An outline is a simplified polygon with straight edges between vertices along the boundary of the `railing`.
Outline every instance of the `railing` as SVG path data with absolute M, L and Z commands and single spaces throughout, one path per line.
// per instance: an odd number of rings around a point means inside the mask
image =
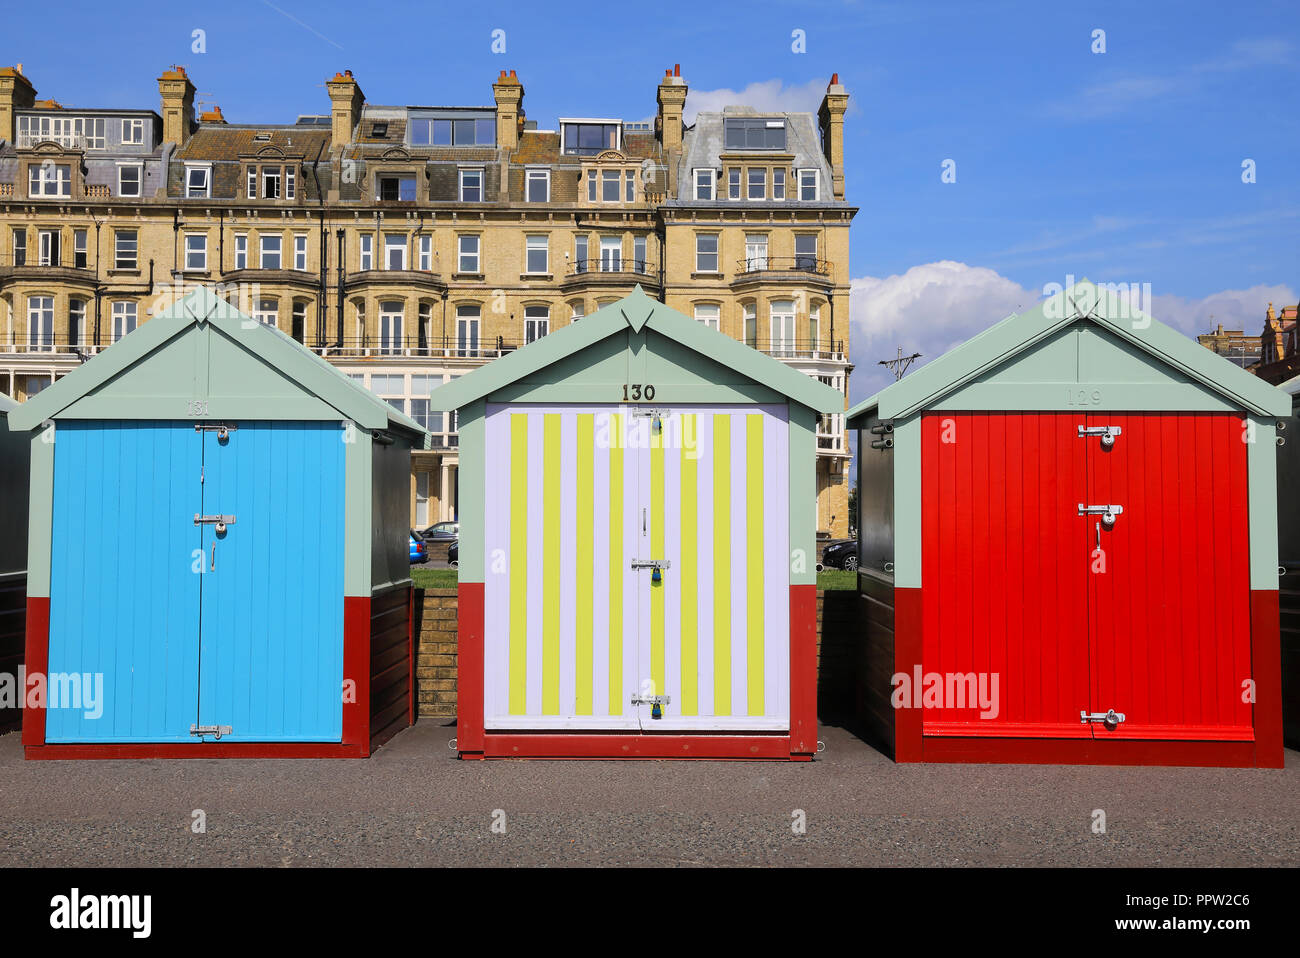
M 0 183 L 0 198 L 6 198 L 14 196 L 14 183 Z
M 831 262 L 819 259 L 812 255 L 798 255 L 790 257 L 778 257 L 763 255 L 744 258 L 738 262 L 736 272 L 740 275 L 764 272 L 790 272 L 807 273 L 823 276 L 829 276 L 832 269 Z
M 573 276 L 595 274 L 605 274 L 632 273 L 640 275 L 653 275 L 654 269 L 646 260 L 626 259 L 620 257 L 618 260 L 598 259 L 583 259 L 575 260 L 567 271 L 566 275 Z
M 53 142 L 66 149 L 86 149 L 86 136 L 82 133 L 52 133 L 46 134 L 27 131 L 18 131 L 16 139 L 16 146 L 23 149 L 33 147 L 43 142 Z
M 20 254 L 12 252 L 0 254 L 0 268 L 56 268 L 88 270 L 88 257 L 85 251 L 59 249 L 42 254 L 39 248 L 39 243 L 29 244 L 25 253 Z
M 844 341 L 824 342 L 817 340 L 777 339 L 775 340 L 748 340 L 747 344 L 765 354 L 782 359 L 805 359 L 841 362 L 847 360 Z
M 44 354 L 72 358 L 93 355 L 107 348 L 111 343 L 106 341 L 99 344 L 89 343 L 85 341 L 94 337 L 92 332 L 83 337 L 69 337 L 65 335 L 56 335 L 33 333 L 29 332 L 21 340 L 10 343 L 0 343 L 0 355 L 27 354 Z M 101 339 L 107 339 L 107 330 L 101 330 Z
M 515 350 L 526 344 L 523 339 L 497 337 L 489 339 L 449 337 L 431 337 L 423 340 L 405 337 L 386 339 L 380 337 L 366 336 L 358 338 L 344 338 L 341 343 L 330 341 L 323 347 L 309 342 L 309 348 L 323 357 L 391 357 L 490 360 Z

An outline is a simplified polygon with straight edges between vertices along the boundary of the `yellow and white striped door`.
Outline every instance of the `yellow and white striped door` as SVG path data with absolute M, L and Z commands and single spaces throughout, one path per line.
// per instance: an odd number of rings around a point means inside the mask
M 669 564 L 656 583 L 651 572 L 642 573 L 640 648 L 642 690 L 667 697 L 656 720 L 651 704 L 639 706 L 645 731 L 756 731 L 789 729 L 788 425 L 785 407 L 694 406 L 665 408 L 640 458 L 642 501 L 647 514 L 637 545 L 641 558 L 664 559 Z
M 500 730 L 775 730 L 788 728 L 788 506 L 787 425 L 784 407 L 657 407 L 651 415 L 645 408 L 586 405 L 488 404 L 486 423 L 484 687 L 486 728 Z M 651 568 L 633 568 L 652 559 L 666 563 L 656 583 Z M 658 719 L 647 700 L 662 697 Z

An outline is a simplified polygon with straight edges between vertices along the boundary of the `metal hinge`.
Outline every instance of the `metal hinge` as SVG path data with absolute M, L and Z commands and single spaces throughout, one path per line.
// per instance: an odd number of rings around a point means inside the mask
M 215 739 L 219 740 L 223 735 L 231 735 L 233 730 L 231 726 L 213 725 L 202 725 L 192 724 L 190 728 L 190 734 L 196 736 L 212 735 Z
M 1078 437 L 1101 436 L 1101 445 L 1105 448 L 1109 448 L 1114 445 L 1115 437 L 1122 434 L 1122 428 L 1117 426 L 1086 427 L 1079 424 L 1078 429 Z
M 1109 528 L 1115 524 L 1116 517 L 1123 513 L 1123 506 L 1115 504 L 1091 505 L 1077 504 L 1078 516 L 1101 515 L 1102 524 Z
M 1096 723 L 1102 723 L 1112 727 L 1124 722 L 1126 719 L 1125 713 L 1118 713 L 1113 709 L 1103 713 L 1091 713 L 1081 710 L 1080 714 L 1081 724 Z

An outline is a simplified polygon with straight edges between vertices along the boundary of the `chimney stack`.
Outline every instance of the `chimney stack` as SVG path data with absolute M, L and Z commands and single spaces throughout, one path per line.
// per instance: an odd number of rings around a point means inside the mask
M 670 195 L 675 193 L 677 185 L 677 169 L 682 147 L 683 121 L 684 106 L 689 89 L 680 74 L 680 64 L 675 64 L 671 70 L 667 70 L 657 89 L 658 110 L 655 122 L 655 129 L 668 171 L 668 191 Z
M 183 66 L 174 65 L 157 79 L 162 102 L 163 130 L 163 141 L 182 146 L 196 127 L 194 108 L 195 87 L 189 79 Z
M 519 135 L 524 125 L 524 113 L 522 105 L 525 90 L 513 69 L 508 72 L 502 69 L 498 79 L 493 85 L 493 91 L 496 108 L 496 135 L 498 147 L 508 152 L 512 152 L 518 148 Z
M 0 67 L 0 138 L 7 142 L 14 142 L 16 134 L 15 110 L 33 107 L 35 100 L 36 90 L 22 72 L 22 64 L 18 63 L 15 67 Z
M 331 100 L 331 113 L 332 149 L 340 150 L 353 141 L 353 134 L 360 119 L 365 100 L 364 95 L 349 68 L 326 81 L 327 90 Z
M 849 98 L 846 88 L 839 81 L 838 73 L 834 73 L 819 109 L 819 122 L 824 153 L 832 170 L 832 189 L 834 199 L 841 200 L 845 198 L 845 185 L 843 143 L 843 122 Z

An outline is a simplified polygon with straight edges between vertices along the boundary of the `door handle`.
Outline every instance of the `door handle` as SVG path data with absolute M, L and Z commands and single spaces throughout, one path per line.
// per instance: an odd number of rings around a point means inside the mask
M 216 544 L 215 539 L 212 544 L 211 553 L 211 558 L 210 562 L 209 571 L 215 571 L 215 548 Z

